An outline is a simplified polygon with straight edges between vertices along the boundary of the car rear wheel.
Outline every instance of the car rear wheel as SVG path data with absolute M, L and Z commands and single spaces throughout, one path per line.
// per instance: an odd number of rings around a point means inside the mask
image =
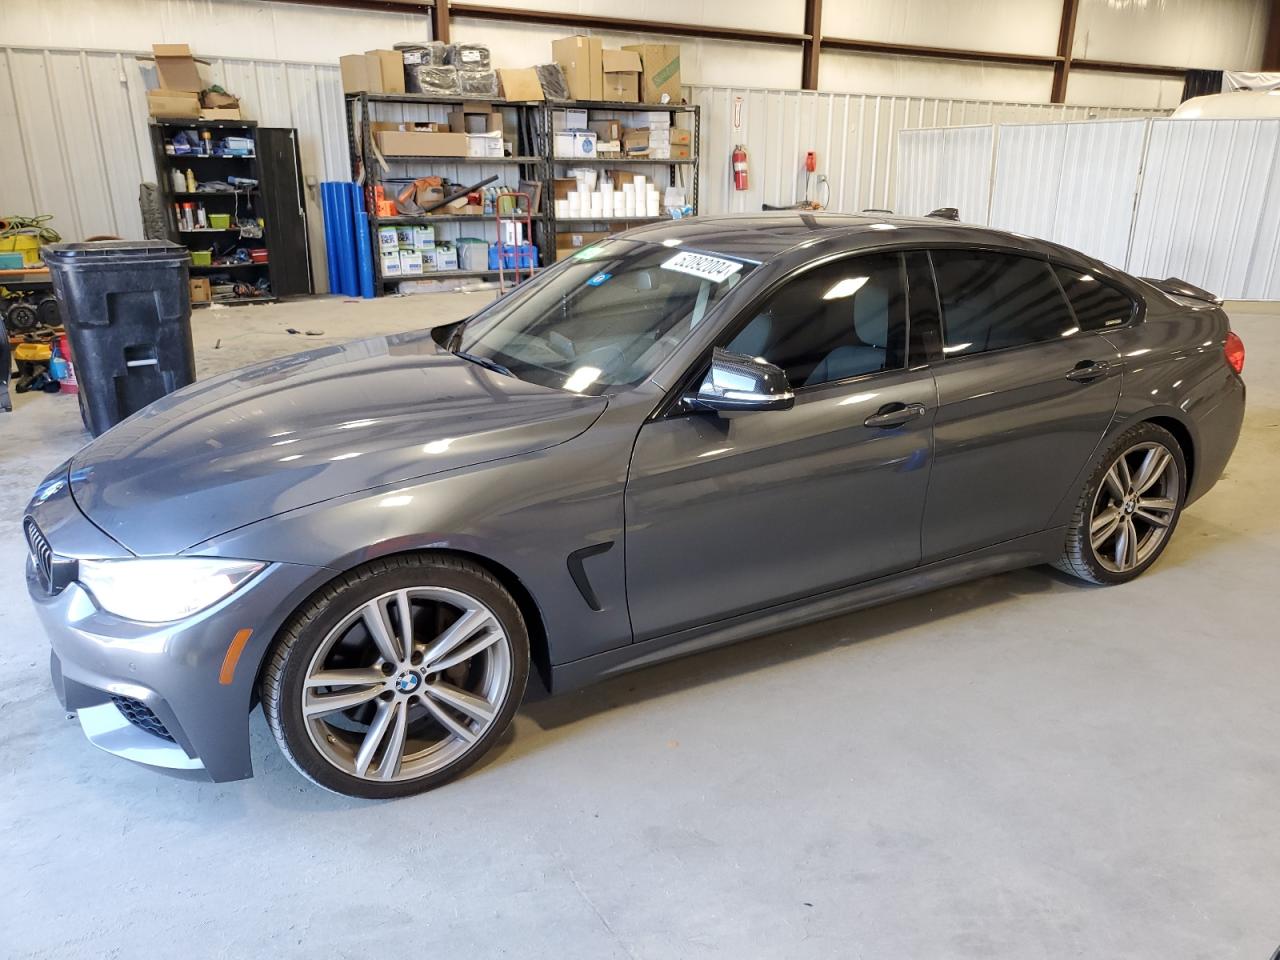
M 1165 549 L 1179 519 L 1185 495 L 1187 465 L 1179 443 L 1170 433 L 1154 423 L 1141 423 L 1125 433 L 1106 451 L 1085 488 L 1072 518 L 1064 551 L 1056 566 L 1063 571 L 1092 583 L 1113 584 L 1130 581 L 1148 568 Z
M 498 581 L 478 565 L 447 557 L 409 556 L 371 562 L 329 585 L 299 611 L 281 636 L 263 675 L 262 697 L 267 720 L 284 753 L 297 769 L 317 784 L 344 795 L 366 798 L 391 798 L 423 792 L 453 779 L 480 759 L 508 727 L 523 694 L 529 667 L 528 634 L 516 603 Z

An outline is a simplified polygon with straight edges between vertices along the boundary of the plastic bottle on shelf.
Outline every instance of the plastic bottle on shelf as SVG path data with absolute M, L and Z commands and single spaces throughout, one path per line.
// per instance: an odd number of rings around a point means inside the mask
M 188 167 L 185 174 L 186 186 L 186 192 L 195 193 L 197 189 L 197 182 L 192 168 Z
M 197 209 L 197 224 L 200 229 L 206 229 L 208 225 L 207 217 L 205 207 L 201 201 Z
M 202 154 L 207 157 L 212 156 L 212 149 L 211 132 L 207 129 L 201 131 L 202 150 Z
M 173 191 L 177 193 L 185 192 L 187 188 L 187 183 L 186 178 L 182 171 L 175 167 L 170 172 Z

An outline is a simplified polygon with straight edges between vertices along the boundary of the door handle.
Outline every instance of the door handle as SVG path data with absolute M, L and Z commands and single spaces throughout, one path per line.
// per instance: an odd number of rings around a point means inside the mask
M 1106 376 L 1111 366 L 1109 362 L 1105 361 L 1082 360 L 1065 375 L 1067 379 L 1078 382 L 1089 382 Z
M 924 405 L 920 403 L 905 404 L 898 402 L 894 402 L 881 407 L 876 413 L 869 416 L 863 421 L 865 426 L 875 428 L 890 428 L 900 426 L 922 416 L 927 412 Z

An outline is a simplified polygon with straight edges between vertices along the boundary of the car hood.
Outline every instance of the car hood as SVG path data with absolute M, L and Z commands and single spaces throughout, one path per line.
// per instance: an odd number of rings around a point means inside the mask
M 585 430 L 603 411 L 608 401 L 545 388 L 497 373 L 441 350 L 425 330 L 328 347 L 270 361 L 196 383 L 155 402 L 88 445 L 70 461 L 71 490 L 77 504 L 91 521 L 130 551 L 142 555 L 171 554 L 259 519 L 354 492 L 543 449 L 567 441 Z

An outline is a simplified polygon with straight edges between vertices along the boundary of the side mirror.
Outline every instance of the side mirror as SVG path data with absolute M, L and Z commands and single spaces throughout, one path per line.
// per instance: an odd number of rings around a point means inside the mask
M 794 404 L 794 394 L 784 372 L 779 368 L 761 359 L 730 353 L 718 347 L 714 351 L 709 372 L 696 393 L 687 399 L 693 408 L 722 411 L 789 410 Z

